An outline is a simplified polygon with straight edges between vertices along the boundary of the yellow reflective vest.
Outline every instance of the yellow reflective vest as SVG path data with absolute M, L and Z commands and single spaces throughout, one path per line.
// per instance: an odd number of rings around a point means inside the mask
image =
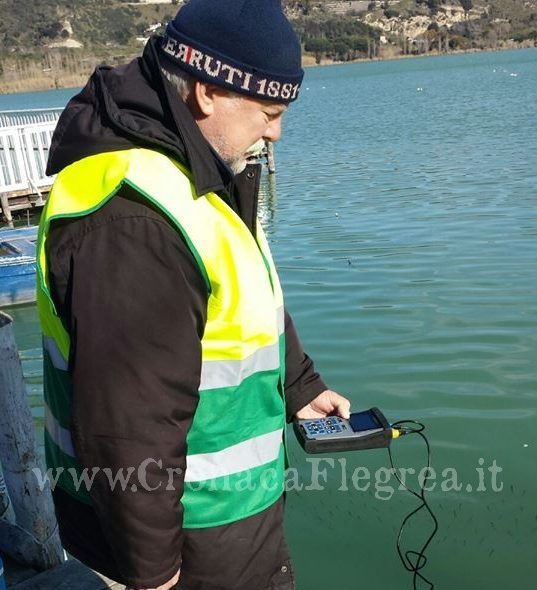
M 145 149 L 130 149 L 87 157 L 65 168 L 57 177 L 41 218 L 38 243 L 37 299 L 44 344 L 45 446 L 48 467 L 63 468 L 57 484 L 80 501 L 89 502 L 88 489 L 74 485 L 81 472 L 70 433 L 71 384 L 68 369 L 70 341 L 51 299 L 47 274 L 46 242 L 50 224 L 55 219 L 87 215 L 101 207 L 125 185 L 129 185 L 161 210 L 185 240 L 196 261 L 208 291 L 207 321 L 202 342 L 202 365 L 199 389 L 199 403 L 188 435 L 184 494 L 180 500 L 184 506 L 184 528 L 195 528 L 217 526 L 256 514 L 276 502 L 283 492 L 285 407 L 283 394 L 285 349 L 283 301 L 280 285 L 269 248 L 259 222 L 255 238 L 237 214 L 215 193 L 197 196 L 187 170 L 163 154 Z

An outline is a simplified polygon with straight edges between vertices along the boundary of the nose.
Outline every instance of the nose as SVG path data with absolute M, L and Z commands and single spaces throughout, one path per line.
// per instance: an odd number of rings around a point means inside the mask
M 271 120 L 265 132 L 264 139 L 272 142 L 276 142 L 280 139 L 282 131 L 282 117 L 281 115 Z

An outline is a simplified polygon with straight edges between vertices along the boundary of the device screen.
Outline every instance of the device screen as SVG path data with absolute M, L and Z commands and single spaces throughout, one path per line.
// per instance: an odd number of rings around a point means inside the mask
M 381 428 L 382 426 L 375 416 L 371 412 L 367 411 L 363 412 L 351 414 L 349 421 L 352 428 L 354 432 L 359 432 Z

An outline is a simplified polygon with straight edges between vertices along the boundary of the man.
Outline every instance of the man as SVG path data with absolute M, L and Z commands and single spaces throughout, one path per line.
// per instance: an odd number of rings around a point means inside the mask
M 42 217 L 38 250 L 38 306 L 44 337 L 47 466 L 63 469 L 53 495 L 65 549 L 96 570 L 135 589 L 242 590 L 290 590 L 295 585 L 283 534 L 284 419 L 349 413 L 349 401 L 326 388 L 300 344 L 290 317 L 284 311 L 279 281 L 263 233 L 256 219 L 260 166 L 247 163 L 260 142 L 279 140 L 284 110 L 297 98 L 302 76 L 299 43 L 277 0 L 191 0 L 168 26 L 164 38 L 151 38 L 142 57 L 121 68 L 98 67 L 81 93 L 70 102 L 57 125 L 47 172 L 59 173 Z

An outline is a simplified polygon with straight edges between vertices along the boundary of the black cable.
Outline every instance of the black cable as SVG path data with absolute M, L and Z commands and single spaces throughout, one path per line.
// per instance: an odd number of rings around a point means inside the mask
M 423 433 L 425 426 L 417 421 L 411 420 L 404 420 L 393 423 L 391 427 L 399 431 L 401 436 L 415 434 L 421 437 L 425 441 L 427 452 L 427 475 L 423 480 L 421 484 L 419 493 L 407 486 L 401 479 L 397 473 L 394 464 L 390 446 L 388 449 L 388 453 L 393 474 L 402 486 L 410 493 L 422 502 L 418 507 L 405 517 L 399 531 L 397 539 L 397 551 L 405 569 L 413 574 L 413 589 L 417 590 L 417 584 L 418 578 L 427 584 L 429 590 L 434 588 L 433 583 L 424 576 L 421 571 L 427 563 L 427 558 L 425 552 L 438 530 L 438 521 L 434 514 L 425 497 L 426 492 L 425 487 L 431 476 L 431 452 L 429 443 L 426 437 Z M 426 541 L 420 551 L 408 550 L 403 553 L 401 546 L 405 527 L 410 518 L 425 508 L 434 522 L 434 528 Z

